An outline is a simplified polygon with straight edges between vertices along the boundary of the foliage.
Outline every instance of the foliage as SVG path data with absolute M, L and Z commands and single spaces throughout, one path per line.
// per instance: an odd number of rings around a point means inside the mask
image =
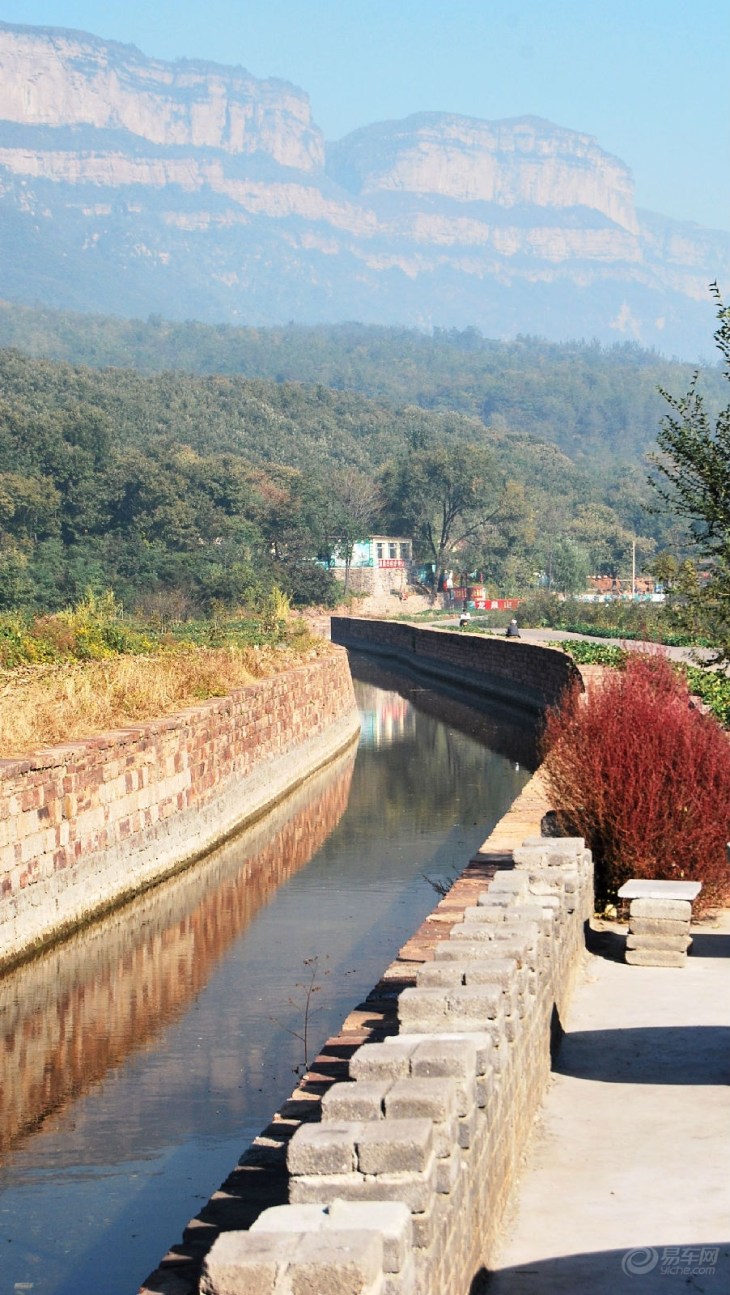
M 587 642 L 580 640 L 569 641 L 552 644 L 552 646 L 561 647 L 578 665 L 600 665 L 616 668 L 623 668 L 626 662 L 627 654 L 626 650 L 618 646 L 598 643 Z
M 476 444 L 464 443 L 449 448 L 441 446 L 419 449 L 389 465 L 383 473 L 383 493 L 386 509 L 398 534 L 411 534 L 422 560 L 433 564 L 435 576 L 434 593 L 447 569 L 453 567 L 461 571 L 471 570 L 478 563 L 490 541 L 490 531 L 499 511 L 504 488 L 498 466 L 492 454 Z
M 707 564 L 706 580 L 695 578 L 695 588 L 674 591 L 675 614 L 680 622 L 695 621 L 698 607 L 707 634 L 717 649 L 717 660 L 730 661 L 730 405 L 724 406 L 713 420 L 698 386 L 700 375 L 696 373 L 685 396 L 675 397 L 663 388 L 662 393 L 671 411 L 663 417 L 657 440 L 659 453 L 653 456 L 656 473 L 654 484 L 661 498 L 673 512 L 688 522 L 691 541 Z M 721 354 L 723 376 L 730 381 L 730 307 L 725 306 L 716 283 L 710 286 L 717 305 L 718 325 L 714 339 Z
M 568 692 L 561 706 L 548 714 L 544 736 L 545 770 L 550 792 L 564 828 L 585 836 L 596 860 L 596 892 L 599 905 L 614 900 L 618 889 L 629 877 L 702 880 L 704 904 L 727 898 L 729 877 L 725 854 L 730 818 L 730 742 L 715 720 L 690 707 L 687 686 L 663 657 L 642 654 L 628 657 L 624 671 L 612 671 L 583 699 L 577 689 Z
M 383 330 L 202 330 L 195 325 L 128 328 L 121 320 L 99 323 L 104 337 L 83 351 L 81 320 L 67 320 L 66 355 L 78 349 L 96 364 L 105 359 L 123 367 L 86 369 L 0 351 L 0 608 L 51 612 L 110 586 L 126 607 L 185 606 L 187 615 L 208 615 L 214 603 L 258 608 L 276 584 L 302 606 L 308 600 L 333 606 L 339 596 L 332 577 L 314 572 L 314 560 L 339 542 L 346 550 L 372 526 L 386 525 L 376 487 L 388 464 L 402 465 L 401 487 L 390 500 L 386 526 L 409 531 L 422 495 L 422 474 L 409 480 L 408 460 L 441 453 L 456 467 L 471 445 L 489 465 L 483 526 L 468 539 L 463 555 L 498 592 L 521 593 L 550 567 L 551 551 L 586 555 L 593 567 L 625 572 L 633 534 L 644 556 L 666 543 L 668 520 L 650 515 L 637 469 L 592 463 L 596 450 L 579 432 L 607 417 L 610 384 L 636 380 L 650 393 L 652 380 L 686 372 L 634 354 L 542 347 L 539 343 L 462 345 L 459 338 Z M 164 363 L 230 370 L 205 377 L 170 371 L 143 375 L 124 366 L 137 361 L 153 368 Z M 602 409 L 589 417 L 573 403 L 573 360 L 581 373 L 580 398 L 596 392 Z M 564 419 L 572 426 L 567 453 L 535 436 L 561 439 Z M 312 384 L 242 376 L 252 373 L 298 377 Z M 533 398 L 523 406 L 520 384 L 529 371 Z M 25 333 L 28 346 L 43 347 Z
M 708 708 L 722 726 L 730 729 L 730 680 L 726 674 L 689 665 L 677 667 L 683 672 L 692 695 L 698 697 Z

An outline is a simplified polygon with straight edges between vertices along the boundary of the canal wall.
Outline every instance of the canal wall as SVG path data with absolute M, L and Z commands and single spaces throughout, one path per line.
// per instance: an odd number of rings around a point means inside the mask
M 37 752 L 25 759 L 0 760 L 0 969 L 7 966 L 190 863 L 265 810 L 351 742 L 360 727 L 346 653 L 336 650 L 292 670 L 260 680 L 225 697 L 213 699 L 164 719 L 136 724 L 120 731 Z
M 390 659 L 437 681 L 503 703 L 516 710 L 538 715 L 557 702 L 566 687 L 582 679 L 576 666 L 562 650 L 506 638 L 455 632 L 451 629 L 426 628 L 404 622 L 381 621 L 347 617 L 331 617 L 331 636 L 334 643 Z
M 585 924 L 593 910 L 592 859 L 582 840 L 542 838 L 539 824 L 550 803 L 539 770 L 443 899 L 407 943 L 372 992 L 347 1018 L 339 1035 L 327 1041 L 296 1090 L 272 1120 L 142 1288 L 142 1295 L 314 1295 L 474 1295 L 482 1291 L 531 1130 L 545 1092 L 573 983 L 583 961 Z

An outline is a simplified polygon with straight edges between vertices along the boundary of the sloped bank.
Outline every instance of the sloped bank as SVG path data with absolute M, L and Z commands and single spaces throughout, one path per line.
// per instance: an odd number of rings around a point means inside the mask
M 387 659 L 438 682 L 441 687 L 451 685 L 460 690 L 467 689 L 472 695 L 501 703 L 534 718 L 556 703 L 567 686 L 582 677 L 574 664 L 562 650 L 511 639 L 456 632 L 452 629 L 427 628 L 403 622 L 369 620 L 352 617 L 331 617 L 331 636 L 334 643 Z
M 198 858 L 269 807 L 353 740 L 360 726 L 346 653 L 334 649 L 330 654 L 166 718 L 34 753 L 26 759 L 0 760 L 0 968 L 7 966 Z

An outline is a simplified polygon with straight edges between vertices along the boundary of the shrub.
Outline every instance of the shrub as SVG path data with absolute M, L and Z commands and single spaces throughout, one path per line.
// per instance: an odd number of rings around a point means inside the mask
M 713 717 L 691 708 L 687 683 L 661 655 L 630 655 L 622 672 L 612 671 L 584 699 L 576 688 L 565 696 L 561 705 L 548 714 L 543 741 L 547 782 L 563 829 L 584 835 L 596 859 L 596 896 L 599 906 L 613 900 L 619 887 L 629 878 L 690 879 L 703 881 L 702 904 L 717 902 L 728 896 L 730 874 L 724 853 L 730 827 L 730 742 Z

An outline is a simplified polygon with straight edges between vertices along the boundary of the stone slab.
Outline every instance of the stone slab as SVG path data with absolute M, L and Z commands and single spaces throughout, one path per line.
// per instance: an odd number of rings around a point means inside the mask
M 628 965 L 651 967 L 671 967 L 676 968 L 686 966 L 687 956 L 685 952 L 657 949 L 626 949 L 625 960 Z
M 689 936 L 690 924 L 688 920 L 679 920 L 675 921 L 663 919 L 643 918 L 632 917 L 629 926 L 629 933 L 634 935 L 675 937 L 676 936 Z
M 674 899 L 685 900 L 690 902 L 695 899 L 702 889 L 702 883 L 694 881 L 676 881 L 664 880 L 636 879 L 627 881 L 618 891 L 618 897 L 624 899 Z
M 682 920 L 691 921 L 692 906 L 690 901 L 678 899 L 661 899 L 639 898 L 631 901 L 630 908 L 630 921 L 636 917 L 675 921 Z
M 638 934 L 630 932 L 627 937 L 626 948 L 630 950 L 644 949 L 649 950 L 663 949 L 669 951 L 675 951 L 686 952 L 693 940 L 686 934 Z

